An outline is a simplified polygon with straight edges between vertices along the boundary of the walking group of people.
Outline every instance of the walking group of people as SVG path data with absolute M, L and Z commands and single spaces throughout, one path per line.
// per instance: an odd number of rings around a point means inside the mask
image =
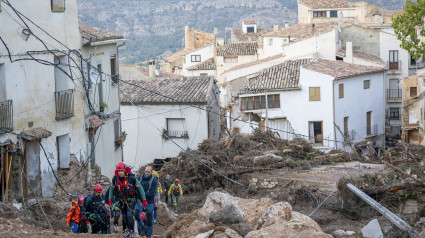
M 157 221 L 157 209 L 160 198 L 160 194 L 163 192 L 158 173 L 153 170 L 151 166 L 146 167 L 143 174 L 137 177 L 132 173 L 131 168 L 120 162 L 116 167 L 110 188 L 103 195 L 103 188 L 99 183 L 94 186 L 94 192 L 86 197 L 82 196 L 78 196 L 77 203 L 74 200 L 67 216 L 67 223 L 70 227 L 73 233 L 87 233 L 89 223 L 93 234 L 109 234 L 111 217 L 113 217 L 114 233 L 119 231 L 118 225 L 121 214 L 122 218 L 123 233 L 124 237 L 134 237 L 135 231 L 135 221 L 137 221 L 137 230 L 140 236 L 150 238 L 153 232 L 153 226 Z M 168 200 L 170 195 L 174 207 L 174 211 L 177 216 L 177 206 L 179 202 L 179 198 L 183 195 L 179 179 L 172 180 L 168 174 L 163 183 L 166 190 L 165 201 L 168 205 Z

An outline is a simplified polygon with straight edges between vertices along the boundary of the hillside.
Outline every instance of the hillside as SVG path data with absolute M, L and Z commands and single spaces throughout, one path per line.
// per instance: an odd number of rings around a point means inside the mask
M 137 63 L 164 54 L 168 54 L 179 50 L 183 48 L 184 28 L 187 24 L 190 28 L 198 28 L 205 31 L 213 32 L 214 27 L 218 28 L 219 37 L 229 37 L 229 32 L 226 28 L 241 27 L 241 19 L 256 19 L 261 27 L 271 27 L 274 22 L 282 23 L 288 19 L 294 25 L 297 21 L 297 0 L 263 0 L 259 1 L 253 0 L 212 0 L 208 1 L 198 0 L 117 0 L 113 1 L 99 0 L 79 0 L 79 18 L 83 24 L 100 27 L 123 34 L 129 40 L 122 49 L 120 57 L 124 63 Z M 391 9 L 400 9 L 405 1 L 397 0 L 385 0 L 385 7 Z M 375 4 L 380 0 L 369 0 L 368 2 Z

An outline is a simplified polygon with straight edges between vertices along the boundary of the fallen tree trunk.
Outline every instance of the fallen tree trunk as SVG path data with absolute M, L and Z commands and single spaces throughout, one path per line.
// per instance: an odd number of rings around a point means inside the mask
M 425 182 L 422 180 L 411 175 L 406 173 L 401 169 L 383 160 L 381 160 L 384 164 L 388 166 L 392 169 L 399 173 L 403 174 L 405 176 L 410 178 L 420 184 L 424 186 L 425 186 Z
M 409 186 L 422 186 L 422 184 L 415 182 L 411 182 L 413 183 L 401 183 L 383 186 L 377 187 L 370 187 L 364 190 L 365 193 L 370 196 L 384 194 L 382 193 L 389 192 L 404 189 Z

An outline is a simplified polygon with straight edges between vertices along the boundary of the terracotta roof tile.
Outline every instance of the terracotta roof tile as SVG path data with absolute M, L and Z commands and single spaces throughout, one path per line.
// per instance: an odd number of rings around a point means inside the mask
M 31 141 L 35 140 L 39 140 L 43 138 L 47 138 L 51 136 L 52 134 L 53 133 L 43 128 L 35 128 L 23 132 L 21 133 L 21 137 L 27 140 Z
M 384 67 L 386 66 L 385 62 L 379 57 L 372 55 L 362 53 L 354 52 L 353 53 L 353 57 L 355 57 L 372 63 L 376 63 L 381 65 Z M 342 57 L 346 57 L 346 49 L 344 48 L 342 48 L 337 51 L 336 55 Z
M 344 0 L 301 0 L 300 3 L 313 9 L 325 9 L 342 8 L 346 8 L 350 7 L 350 4 Z
M 149 76 L 149 68 L 148 66 L 130 65 L 120 65 L 120 77 L 121 79 L 126 81 L 130 80 L 134 80 L 148 78 Z M 171 73 L 166 72 L 161 70 L 157 70 L 159 74 L 157 77 L 178 77 L 178 75 Z
M 256 91 L 268 90 L 291 89 L 295 89 L 299 88 L 299 82 L 300 70 L 301 66 L 311 63 L 312 59 L 298 59 L 296 60 L 290 60 L 275 66 L 264 69 L 261 71 L 258 77 L 250 81 L 249 86 L 246 88 L 244 93 L 248 93 Z
M 254 20 L 245 20 L 242 22 L 246 25 L 256 24 L 256 21 Z
M 346 63 L 342 61 L 333 61 L 321 59 L 317 61 L 303 67 L 308 70 L 314 71 L 329 75 L 336 79 L 340 79 L 352 77 L 362 75 L 381 72 L 385 71 L 385 67 L 379 67 L 369 66 L 354 64 Z
M 187 70 L 216 70 L 216 63 L 214 59 L 215 58 L 211 58 L 205 61 L 195 65 L 187 68 Z
M 108 30 L 95 27 L 88 26 L 81 24 L 79 24 L 79 29 L 82 37 L 90 42 L 98 42 L 102 41 L 119 39 L 123 39 L 125 38 L 121 35 Z
M 257 42 L 257 41 L 259 37 L 260 36 L 269 32 L 273 30 L 274 29 L 257 29 L 257 32 L 255 33 L 244 33 L 242 29 L 233 29 L 232 28 L 231 33 L 232 39 L 231 37 L 232 42 Z
M 137 81 L 129 81 L 132 85 L 125 83 L 120 83 L 120 90 L 123 92 L 120 97 L 121 103 L 129 103 L 129 100 L 136 104 L 164 104 L 199 103 L 206 103 L 208 100 L 207 96 L 211 79 L 210 77 L 205 76 L 203 77 L 173 78 L 153 78 Z M 141 86 L 139 87 L 133 85 L 135 85 Z
M 221 56 L 240 55 L 253 55 L 257 54 L 258 45 L 257 43 L 249 42 L 243 42 L 239 43 L 231 42 L 225 42 L 225 44 L 217 47 L 217 56 Z
M 336 22 L 325 22 L 323 23 L 315 23 L 313 28 L 313 24 L 299 24 L 284 28 L 279 28 L 278 30 L 274 30 L 264 34 L 264 37 L 290 37 L 290 42 L 295 42 L 313 37 L 317 32 L 323 34 L 331 31 L 338 27 L 338 23 Z

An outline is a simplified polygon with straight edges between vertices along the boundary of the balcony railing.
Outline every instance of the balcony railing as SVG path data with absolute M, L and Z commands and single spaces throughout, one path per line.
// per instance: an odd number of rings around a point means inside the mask
M 73 89 L 68 89 L 70 90 L 59 91 L 61 92 L 55 92 L 56 110 L 56 120 L 59 120 L 69 118 L 74 116 L 74 100 Z
M 400 99 L 401 101 L 402 97 L 402 90 L 400 89 L 388 89 L 387 92 L 387 99 L 394 99 L 392 100 Z
M 188 139 L 188 133 L 187 131 L 177 130 L 171 130 L 169 131 L 168 132 L 168 136 L 172 138 L 183 138 Z
M 0 102 L 0 134 L 13 131 L 13 101 L 11 100 L 8 100 Z

